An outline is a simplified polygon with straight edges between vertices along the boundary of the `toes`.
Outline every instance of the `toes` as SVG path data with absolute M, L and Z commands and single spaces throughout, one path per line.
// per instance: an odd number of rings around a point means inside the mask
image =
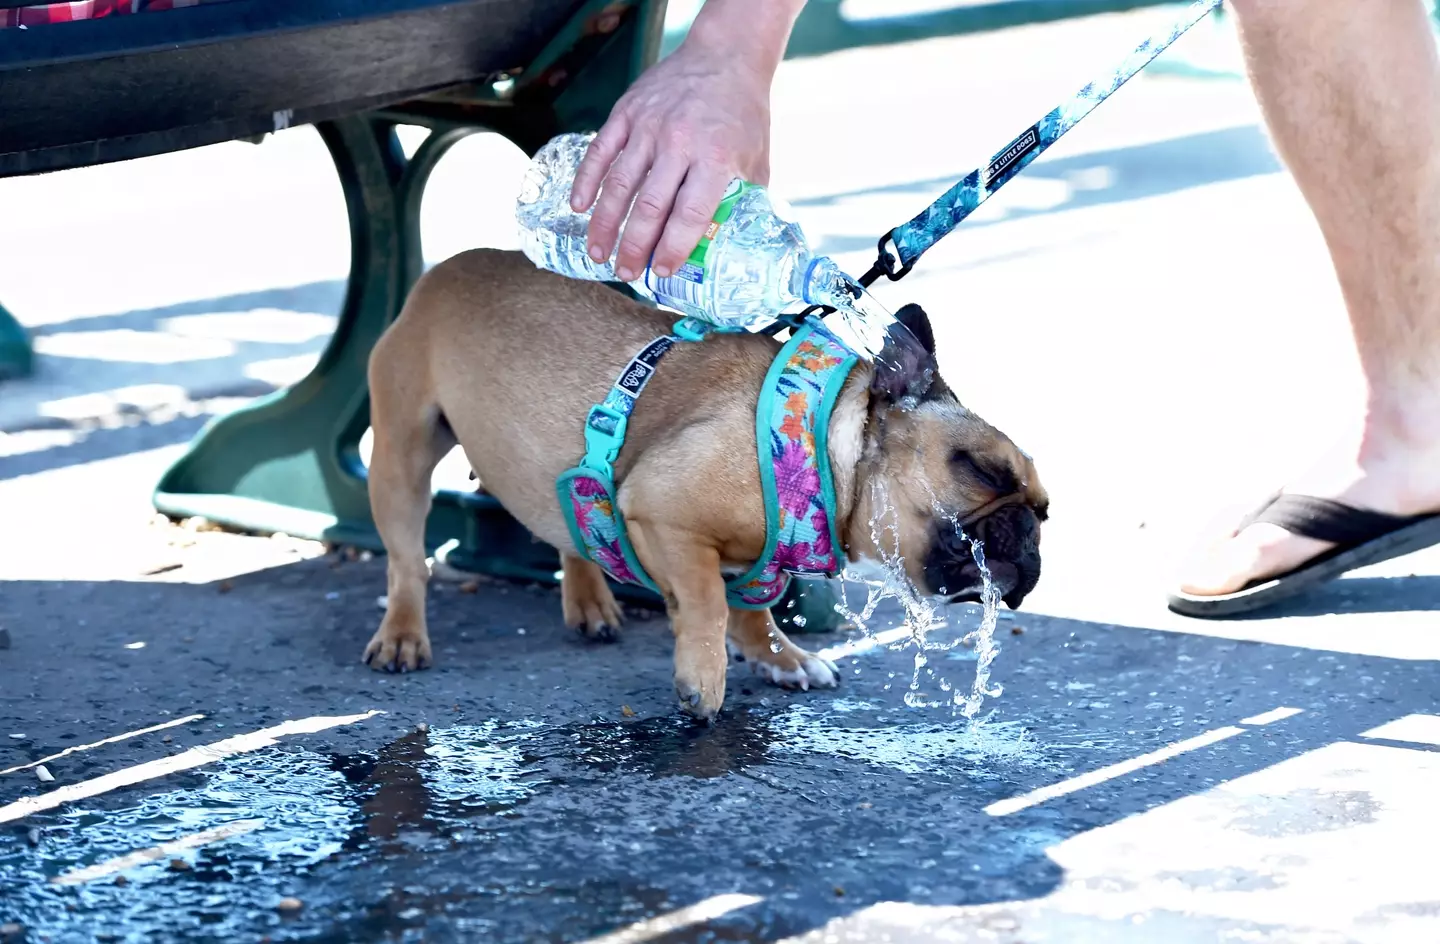
M 1329 545 L 1307 538 L 1295 535 L 1269 523 L 1258 523 L 1246 528 L 1234 536 L 1203 548 L 1187 562 L 1179 584 L 1183 592 L 1199 596 L 1221 595 L 1238 591 L 1253 581 L 1286 571 L 1323 552 Z
M 753 661 L 751 665 L 754 672 L 772 684 L 787 689 L 808 688 L 808 678 L 801 669 L 788 669 L 770 662 Z
M 366 647 L 362 661 L 376 671 L 382 671 L 390 673 L 405 672 L 429 668 L 432 660 L 429 639 L 402 638 L 398 640 L 377 634 Z
M 840 674 L 837 666 L 829 660 L 813 655 L 807 655 L 803 666 L 812 686 L 819 688 L 835 688 L 839 686 Z
M 613 600 L 596 603 L 587 603 L 584 607 L 584 618 L 580 628 L 583 635 L 592 640 L 604 642 L 618 641 L 621 616 Z
M 840 672 L 833 662 L 807 653 L 802 653 L 797 664 L 789 667 L 767 661 L 753 660 L 751 664 L 754 672 L 779 687 L 807 691 L 813 688 L 838 688 Z
M 405 640 L 400 646 L 397 660 L 400 671 L 404 672 L 424 669 L 429 667 L 430 659 L 429 644 L 414 640 Z
M 377 671 L 394 671 L 393 664 L 397 647 L 393 641 L 377 637 L 371 640 L 364 653 L 364 662 Z
M 588 639 L 599 642 L 617 642 L 621 636 L 617 626 L 607 621 L 599 621 L 595 623 L 583 622 L 577 630 Z
M 682 710 L 698 720 L 711 722 L 719 712 L 723 699 L 723 691 L 718 695 L 707 695 L 701 687 L 677 678 L 675 685 L 677 697 Z

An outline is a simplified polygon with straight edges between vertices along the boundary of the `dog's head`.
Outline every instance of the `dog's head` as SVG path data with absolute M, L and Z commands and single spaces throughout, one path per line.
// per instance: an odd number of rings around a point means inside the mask
M 909 304 L 896 317 L 909 332 L 895 332 L 872 375 L 868 418 L 856 482 L 856 504 L 848 522 L 846 538 L 852 556 L 876 559 L 897 546 L 909 576 L 921 593 L 971 601 L 980 599 L 981 573 L 964 534 L 981 542 L 986 565 L 1004 601 L 1014 610 L 1034 588 L 1040 575 L 1040 528 L 1048 513 L 1048 498 L 1031 460 L 1008 437 L 965 408 L 939 376 L 933 332 L 924 310 Z

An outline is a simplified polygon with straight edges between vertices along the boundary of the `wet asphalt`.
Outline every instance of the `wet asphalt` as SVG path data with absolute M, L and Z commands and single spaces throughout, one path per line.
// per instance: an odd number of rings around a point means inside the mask
M 948 377 L 978 411 L 1035 448 L 1058 507 L 1034 604 L 1041 612 L 1134 620 L 1129 626 L 1020 612 L 1001 622 L 989 722 L 977 733 L 949 709 L 906 706 L 915 649 L 876 649 L 842 659 L 838 692 L 782 693 L 733 668 L 726 711 L 713 728 L 696 727 L 673 709 L 665 622 L 633 618 L 620 644 L 588 645 L 563 628 L 553 590 L 437 584 L 430 605 L 437 667 L 408 677 L 372 674 L 358 658 L 379 621 L 384 562 L 329 557 L 278 564 L 221 581 L 176 573 L 142 578 L 149 490 L 204 417 L 90 428 L 77 440 L 16 449 L 0 461 L 0 772 L 140 728 L 171 727 L 45 761 L 50 783 L 28 768 L 0 774 L 0 941 L 434 941 L 533 942 L 874 941 L 1009 944 L 1336 944 L 1440 941 L 1440 884 L 1424 856 L 1440 844 L 1440 696 L 1431 613 L 1440 608 L 1440 559 L 1417 560 L 1312 593 L 1274 620 L 1208 626 L 1165 619 L 1147 568 L 1228 488 L 1247 501 L 1334 424 L 1349 347 L 1336 287 L 1310 217 L 1267 148 L 1243 82 L 1185 83 L 1141 77 L 927 258 L 890 303 L 920 302 L 936 313 Z M 201 151 L 45 200 L 45 212 L 11 213 L 3 304 L 54 333 L 159 332 L 171 351 L 185 334 L 167 319 L 202 314 L 228 339 L 226 313 L 283 308 L 282 331 L 160 364 L 62 348 L 34 383 L 0 390 L 12 415 L 39 416 L 57 401 L 153 384 L 196 391 L 324 346 L 314 317 L 334 312 L 347 259 L 343 212 L 319 143 L 299 128 L 258 149 Z M 863 265 L 877 234 L 910 214 L 980 159 L 1148 28 L 1114 16 L 787 64 L 776 100 L 774 182 L 803 209 L 820 246 Z M 426 240 L 435 260 L 484 239 L 480 180 L 504 177 L 478 156 L 458 165 Z M 860 115 L 867 131 L 815 161 L 813 130 Z M 929 654 L 941 679 L 968 686 L 974 653 L 960 646 Z M 9 805 L 88 785 L 95 794 L 34 812 Z M 929 95 L 898 99 L 886 74 L 926 83 Z M 957 607 L 945 644 L 974 626 L 976 614 Z M 933 129 L 935 102 L 959 103 L 942 136 Z M 1403 741 L 1375 736 L 1376 725 L 1415 721 Z M 314 732 L 248 736 L 311 718 Z M 10 180 L 6 206 L 42 205 Z M 114 254 L 115 245 L 165 245 L 164 254 Z M 1293 645 L 1212 637 L 1254 634 Z M 804 636 L 813 649 L 849 639 Z M 84 256 L 88 279 L 63 267 Z
M 780 692 L 733 664 L 725 713 L 714 727 L 699 727 L 674 710 L 665 622 L 636 610 L 619 644 L 591 644 L 563 628 L 555 590 L 487 582 L 471 593 L 438 583 L 430 607 L 437 666 L 426 672 L 388 677 L 361 666 L 358 655 L 378 622 L 384 560 L 350 561 L 335 553 L 211 584 L 12 582 L 5 586 L 6 647 L 0 650 L 0 769 L 32 762 L 74 746 L 200 713 L 200 719 L 47 762 L 55 782 L 39 784 L 32 769 L 0 776 L 0 820 L 8 803 L 296 719 L 383 712 L 0 824 L 0 917 L 9 941 L 584 941 L 726 894 L 753 897 L 722 916 L 635 941 L 779 940 L 808 934 L 882 901 L 946 907 L 1043 898 L 1061 884 L 1062 870 L 1045 852 L 1057 843 L 1310 751 L 1413 711 L 1434 709 L 1427 665 L 1016 614 L 1000 621 L 994 679 L 1005 687 L 979 733 L 948 707 L 906 707 L 915 649 L 906 643 L 839 658 L 845 679 L 837 692 Z M 1004 817 L 987 814 L 986 806 L 1287 705 L 1303 713 Z M 973 607 L 956 607 L 920 692 L 943 698 L 942 681 L 969 687 L 975 653 L 953 641 L 978 622 Z M 239 821 L 247 832 L 73 884 L 55 883 L 65 873 Z M 969 940 L 944 923 L 896 939 Z M 801 636 L 814 649 L 861 636 Z

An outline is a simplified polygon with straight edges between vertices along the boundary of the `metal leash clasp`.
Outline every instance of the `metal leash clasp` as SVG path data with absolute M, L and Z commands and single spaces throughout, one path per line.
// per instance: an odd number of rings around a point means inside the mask
M 860 286 L 867 289 L 877 281 L 882 274 L 892 281 L 897 281 L 909 273 L 913 267 L 913 263 L 904 266 L 897 271 L 895 267 L 898 261 L 898 246 L 893 254 L 887 246 L 887 242 L 893 246 L 893 230 L 882 235 L 877 244 L 877 259 L 866 273 L 856 280 Z M 835 311 L 832 307 L 821 305 L 811 305 L 800 314 L 801 320 L 817 313 L 822 317 Z
M 899 250 L 894 241 L 894 230 L 884 234 L 877 242 L 877 260 L 871 268 L 859 281 L 861 285 L 867 288 L 883 274 L 891 281 L 897 281 L 912 272 L 914 262 L 904 265 L 897 271 L 895 267 L 899 260 Z M 889 247 L 895 247 L 893 255 Z

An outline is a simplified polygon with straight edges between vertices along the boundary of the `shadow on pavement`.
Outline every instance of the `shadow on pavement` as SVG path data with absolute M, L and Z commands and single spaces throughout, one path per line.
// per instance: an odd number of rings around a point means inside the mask
M 0 481 L 6 480 L 128 455 L 138 452 L 189 443 L 212 417 L 209 413 L 199 415 L 178 417 L 159 422 L 140 417 L 133 425 L 71 430 L 62 426 L 55 428 L 68 440 L 62 444 L 0 456 Z M 21 432 L 17 437 L 43 436 L 53 430 Z M 261 389 L 250 387 L 244 391 L 251 395 L 260 395 Z
M 1026 615 L 1003 621 L 994 716 L 976 733 L 948 710 L 905 707 L 914 651 L 879 650 L 839 660 L 846 681 L 837 692 L 787 693 L 763 685 L 733 664 L 726 714 L 712 729 L 698 728 L 672 710 L 668 634 L 661 619 L 636 621 L 619 645 L 586 645 L 563 628 L 554 591 L 491 583 L 471 594 L 437 583 L 429 614 L 438 665 L 425 673 L 387 677 L 360 666 L 358 654 L 378 623 L 384 561 L 348 562 L 324 557 L 211 584 L 6 582 L 0 602 L 11 645 L 0 653 L 0 733 L 0 770 L 74 746 L 199 712 L 203 719 L 49 762 L 58 788 L 291 719 L 386 712 L 0 825 L 0 882 L 13 889 L 0 914 L 43 935 L 81 931 L 172 940 L 379 941 L 423 933 L 424 940 L 579 941 L 729 893 L 757 899 L 720 917 L 643 940 L 776 940 L 808 932 L 882 901 L 938 906 L 1033 900 L 1053 892 L 1066 875 L 1046 851 L 1069 839 L 1335 743 L 1408 714 L 1434 711 L 1431 665 Z M 250 832 L 138 865 L 73 887 L 47 884 L 58 875 L 235 821 L 260 821 Z M 992 805 L 1230 726 L 1224 738 L 1003 816 Z M 975 654 L 958 647 L 931 653 L 930 665 L 947 684 L 969 685 Z M 0 806 L 40 790 L 29 771 L 0 776 Z M 1252 719 L 1283 706 L 1300 712 L 1268 724 Z M 301 911 L 276 912 L 283 896 L 300 898 Z M 975 614 L 957 607 L 954 622 L 969 629 Z M 805 636 L 812 649 L 840 640 Z
M 1181 136 L 1155 142 L 1038 161 L 1023 173 L 1026 180 L 1072 181 L 1066 200 L 1045 208 L 1007 207 L 1003 215 L 988 219 L 968 219 L 964 226 L 971 229 L 1038 216 L 1159 196 L 1207 185 L 1277 173 L 1282 169 L 1259 126 L 1242 126 Z M 913 195 L 913 213 L 957 182 L 958 177 L 946 177 L 849 191 L 792 201 L 797 209 L 832 207 L 858 197 Z M 823 240 L 816 251 L 834 255 L 874 248 L 874 237 L 833 236 Z
M 163 307 L 67 319 L 31 328 L 37 353 L 35 376 L 0 385 L 0 430 L 10 431 L 67 426 L 84 427 L 151 409 L 173 409 L 210 396 L 254 395 L 255 388 L 275 389 L 303 377 L 332 336 L 347 283 L 333 280 L 185 302 Z
M 1232 621 L 1244 621 L 1340 614 L 1423 612 L 1440 609 L 1440 575 L 1410 575 L 1393 577 L 1350 577 L 1323 585 L 1291 600 L 1283 601 L 1263 611 L 1232 617 Z

